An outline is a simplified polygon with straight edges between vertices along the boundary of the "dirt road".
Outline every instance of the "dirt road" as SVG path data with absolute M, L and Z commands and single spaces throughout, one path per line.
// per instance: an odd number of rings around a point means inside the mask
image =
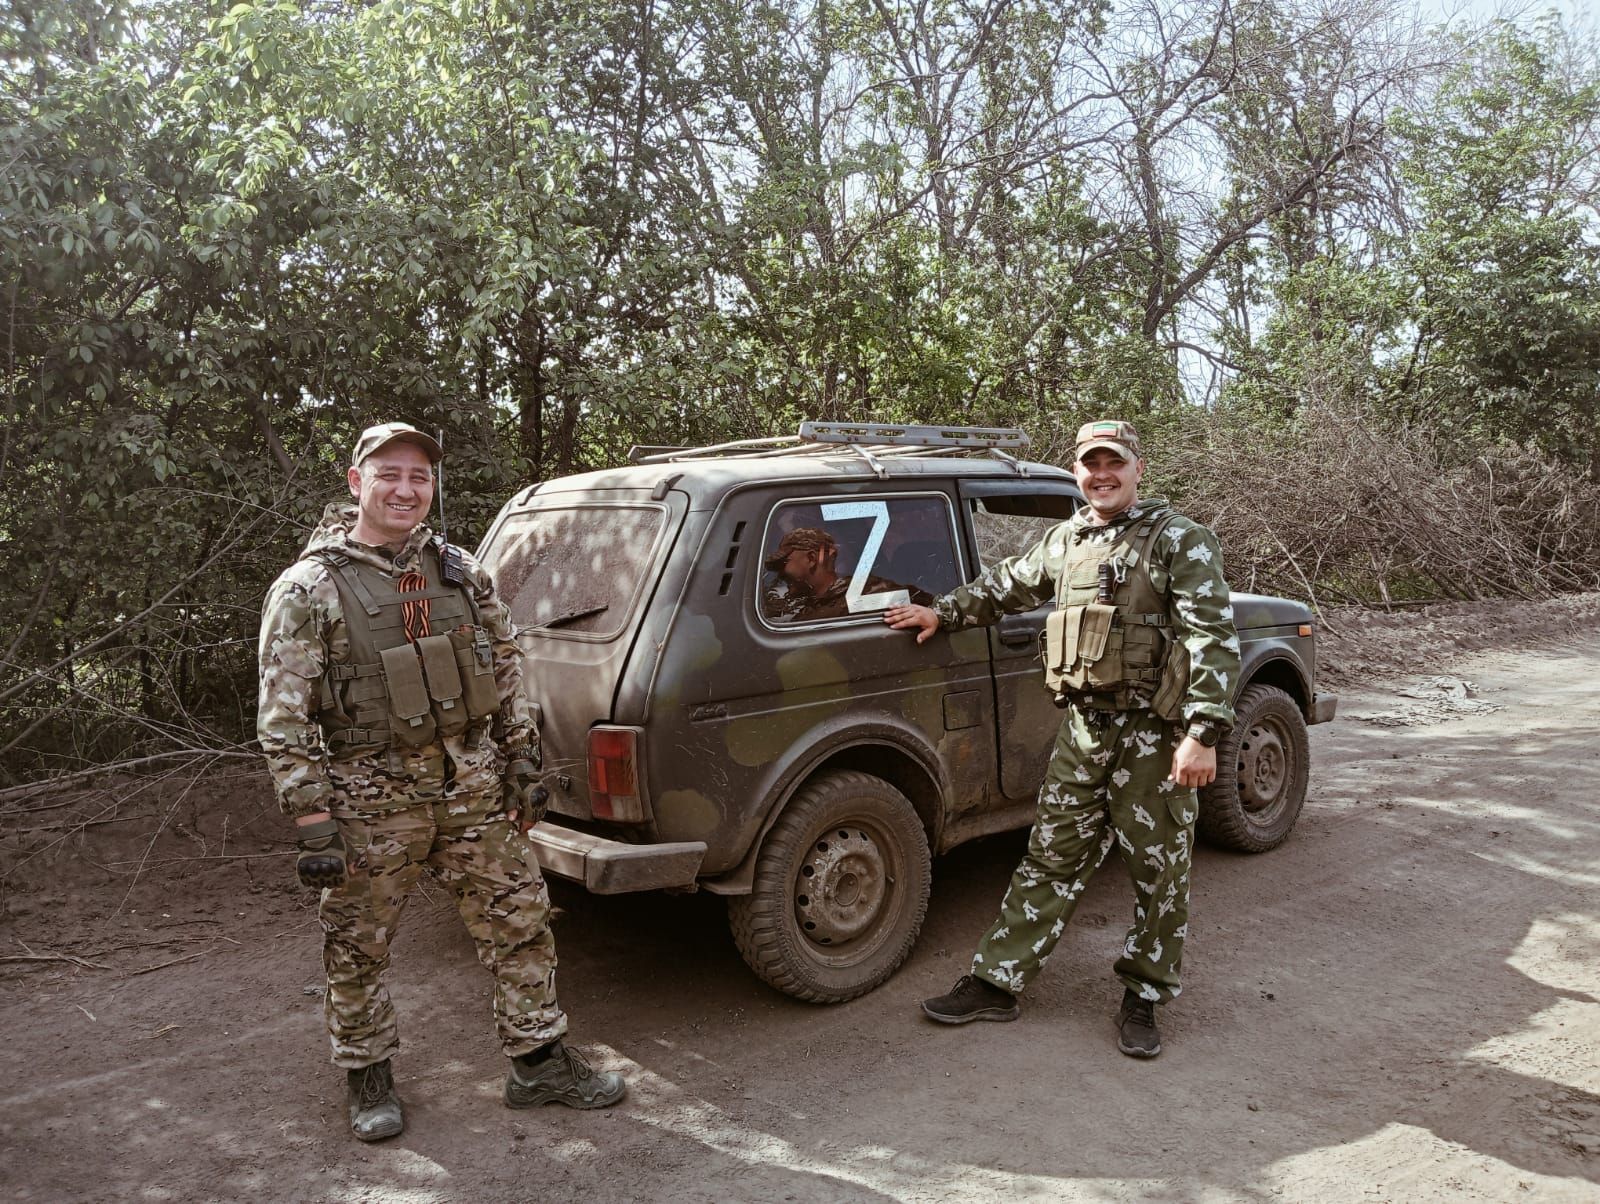
M 706 896 L 593 898 L 558 888 L 562 994 L 579 1042 L 631 1077 L 631 1098 L 609 1113 L 510 1113 L 498 1102 L 502 1065 L 488 1021 L 489 986 L 442 891 L 415 899 L 392 971 L 405 1046 L 396 1063 L 409 1118 L 405 1136 L 379 1147 L 360 1147 L 344 1129 L 342 1079 L 324 1060 L 315 925 L 261 801 L 213 801 L 177 815 L 158 849 L 216 849 L 217 824 L 234 815 L 233 851 L 259 841 L 253 861 L 153 861 L 131 894 L 125 874 L 7 899 L 0 951 L 80 959 L 0 964 L 5 1042 L 0 1052 L 0 1195 L 9 1200 L 1141 1200 L 1600 1200 L 1600 689 L 1600 640 L 1514 658 L 1499 652 L 1432 667 L 1446 677 L 1394 690 L 1343 691 L 1340 721 L 1315 731 L 1311 800 L 1290 843 L 1268 856 L 1199 855 L 1185 996 L 1162 1014 L 1167 1052 L 1151 1064 L 1118 1055 L 1111 1016 L 1120 994 L 1108 971 L 1132 904 L 1117 865 L 1105 867 L 1017 1023 L 945 1028 L 923 1022 L 915 1005 L 960 975 L 1022 847 L 1021 834 L 983 841 L 939 860 L 928 923 L 909 963 L 885 988 L 847 1005 L 818 1009 L 760 986 L 733 952 L 718 900 Z

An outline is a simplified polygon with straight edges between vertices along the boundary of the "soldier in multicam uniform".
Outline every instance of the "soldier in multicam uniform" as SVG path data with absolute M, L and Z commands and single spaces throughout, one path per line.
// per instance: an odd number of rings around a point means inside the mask
M 1179 970 L 1188 921 L 1191 850 L 1198 805 L 1194 789 L 1215 780 L 1217 740 L 1232 726 L 1231 687 L 1239 672 L 1239 646 L 1216 537 L 1160 500 L 1140 500 L 1136 492 L 1145 467 L 1135 429 L 1125 422 L 1089 422 L 1078 431 L 1074 472 L 1088 503 L 1074 517 L 1051 528 L 1030 552 L 987 566 L 978 579 L 936 600 L 932 608 L 909 606 L 888 609 L 884 620 L 895 628 L 915 629 L 921 643 L 943 628 L 992 624 L 1004 615 L 1056 602 L 1046 629 L 1046 681 L 1066 710 L 1038 800 L 1036 821 L 996 921 L 980 943 L 970 970 L 948 994 L 924 1001 L 924 1014 L 943 1023 L 1015 1019 L 1020 1012 L 1016 997 L 1037 974 L 1062 933 L 1092 874 L 1115 845 L 1137 892 L 1134 919 L 1114 970 L 1126 989 L 1118 1016 L 1120 1051 L 1149 1059 L 1162 1050 L 1153 1009 L 1180 994 Z
M 554 947 L 546 886 L 525 831 L 542 817 L 546 795 L 538 782 L 539 753 L 510 617 L 487 572 L 469 556 L 433 537 L 423 522 L 432 499 L 439 444 L 411 426 L 391 422 L 362 432 L 346 477 L 355 504 L 332 503 L 299 558 L 266 594 L 259 648 L 261 678 L 258 731 L 282 808 L 297 824 L 299 877 L 322 891 L 320 911 L 327 982 L 325 1013 L 336 1065 L 346 1069 L 351 1128 L 362 1141 L 394 1136 L 404 1127 L 389 1060 L 398 1047 L 395 1014 L 382 978 L 407 894 L 426 867 L 451 889 L 481 961 L 495 977 L 494 1015 L 503 1050 L 511 1058 L 504 1098 L 514 1108 L 552 1101 L 586 1109 L 616 1103 L 627 1089 L 619 1073 L 595 1071 L 562 1041 L 568 1023 L 556 1000 Z

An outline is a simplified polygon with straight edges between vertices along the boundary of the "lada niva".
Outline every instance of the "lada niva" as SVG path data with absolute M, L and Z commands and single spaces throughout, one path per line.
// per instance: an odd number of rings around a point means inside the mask
M 548 481 L 521 491 L 503 507 L 480 550 L 517 622 L 540 720 L 550 815 L 532 833 L 544 869 L 600 893 L 695 888 L 727 896 L 734 940 L 756 974 L 785 993 L 814 1002 L 842 1001 L 877 987 L 903 962 L 918 935 L 929 897 L 932 856 L 981 835 L 1029 825 L 1060 717 L 1040 673 L 1040 640 L 1049 605 L 984 628 L 939 634 L 923 645 L 883 624 L 881 610 L 902 598 L 925 600 L 976 576 L 983 564 L 1024 550 L 1083 503 L 1070 471 L 1017 458 L 1028 442 L 1019 430 L 804 423 L 798 435 L 694 449 L 635 449 L 632 465 Z M 1337 700 L 1314 690 L 1315 617 L 1298 601 L 1234 593 L 1243 664 L 1236 697 L 1238 724 L 1219 746 L 1219 780 L 1202 793 L 1201 836 L 1226 848 L 1262 852 L 1286 838 L 1305 799 L 1309 765 L 1307 725 L 1332 718 Z M 836 580 L 821 596 L 794 588 L 790 571 L 828 556 Z

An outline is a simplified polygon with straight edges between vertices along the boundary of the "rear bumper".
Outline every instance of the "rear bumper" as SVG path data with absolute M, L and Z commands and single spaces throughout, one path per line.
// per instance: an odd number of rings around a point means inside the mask
M 1312 725 L 1328 722 L 1334 718 L 1338 701 L 1337 695 L 1316 693 L 1307 714 L 1307 724 Z
M 541 821 L 529 833 L 543 871 L 583 884 L 590 892 L 600 894 L 623 893 L 693 885 L 707 849 L 705 841 L 637 845 L 616 841 Z

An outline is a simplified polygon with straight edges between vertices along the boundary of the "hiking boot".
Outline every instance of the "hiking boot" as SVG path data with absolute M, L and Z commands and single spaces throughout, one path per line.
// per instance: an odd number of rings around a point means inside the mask
M 1143 999 L 1131 989 L 1126 989 L 1118 1016 L 1119 1029 L 1118 1048 L 1125 1055 L 1138 1058 L 1154 1058 L 1161 1052 L 1162 1046 L 1154 1015 L 1154 1004 L 1150 1001 Z
M 621 1074 L 613 1071 L 595 1071 L 582 1056 L 558 1041 L 533 1053 L 513 1057 L 505 1086 L 505 1103 L 512 1108 L 523 1108 L 553 1102 L 580 1109 L 603 1108 L 617 1103 L 626 1094 L 626 1083 Z
M 977 1020 L 1008 1021 L 1016 1019 L 1021 1014 L 1015 995 L 970 974 L 960 978 L 948 994 L 922 1001 L 922 1010 L 931 1019 L 946 1024 L 961 1024 Z
M 400 1134 L 404 1125 L 401 1104 L 394 1090 L 391 1063 L 387 1059 L 369 1066 L 347 1071 L 347 1091 L 351 1129 L 358 1139 L 368 1142 L 380 1140 Z

